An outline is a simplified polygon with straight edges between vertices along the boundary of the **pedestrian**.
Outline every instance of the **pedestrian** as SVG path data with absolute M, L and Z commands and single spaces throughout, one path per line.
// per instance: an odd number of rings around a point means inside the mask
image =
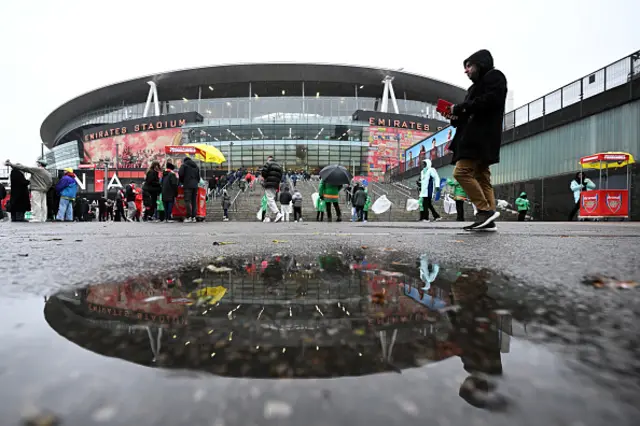
M 302 216 L 302 209 L 303 199 L 302 195 L 298 189 L 295 189 L 293 194 L 292 196 L 293 210 L 294 218 L 294 222 L 301 222 L 303 221 Z
M 162 190 L 159 175 L 161 169 L 159 161 L 153 161 L 148 168 L 143 186 L 143 197 L 145 201 L 145 217 L 146 221 L 152 221 L 154 217 L 158 201 L 158 196 L 161 195 Z
M 196 222 L 198 187 L 200 179 L 200 170 L 196 163 L 188 156 L 186 156 L 179 170 L 179 180 L 183 187 L 184 193 L 184 199 L 186 210 L 186 214 L 185 223 L 191 223 Z
M 65 173 L 58 183 L 55 188 L 60 197 L 59 207 L 57 213 L 56 220 L 60 221 L 73 222 L 74 218 L 74 205 L 78 187 L 73 169 L 67 168 L 63 170 Z
M 47 192 L 47 221 L 55 221 L 59 206 L 59 196 L 56 191 L 55 187 L 60 180 L 58 176 L 52 176 L 52 185 Z
M 268 208 L 268 201 L 266 193 L 262 197 L 261 201 L 261 205 L 260 209 L 261 213 L 261 221 L 264 222 L 266 221 L 266 216 Z
M 284 217 L 278 209 L 276 202 L 276 194 L 283 176 L 283 171 L 279 164 L 274 160 L 273 156 L 269 156 L 266 163 L 262 169 L 261 174 L 264 180 L 264 184 L 265 194 L 267 198 L 268 209 L 270 210 L 271 215 L 275 215 L 274 223 L 279 221 Z M 270 217 L 266 217 L 264 221 L 266 222 L 270 222 Z
M 53 182 L 51 174 L 45 168 L 47 164 L 45 160 L 39 159 L 36 167 L 28 167 L 18 163 L 12 164 L 10 160 L 6 160 L 5 165 L 24 172 L 30 173 L 31 177 L 30 179 L 32 210 L 33 215 L 30 222 L 46 222 L 47 218 L 47 193 Z
M 366 199 L 365 204 L 363 208 L 363 222 L 366 223 L 368 222 L 368 213 L 372 204 L 372 199 L 369 193 L 368 194 L 368 190 L 365 186 L 364 191 L 366 195 Z
M 522 192 L 519 198 L 516 199 L 515 203 L 518 213 L 518 221 L 524 221 L 526 217 L 527 213 L 530 208 L 530 202 L 528 199 L 526 192 Z
M 115 203 L 115 208 L 116 212 L 114 221 L 119 222 L 125 220 L 126 216 L 124 211 L 125 201 L 125 194 L 122 188 L 118 188 L 116 192 Z
M 29 192 L 29 180 L 27 180 L 22 171 L 17 168 L 12 168 L 10 175 L 10 186 L 11 190 L 10 197 L 10 205 L 9 210 L 12 222 L 25 222 L 25 213 L 31 210 L 31 204 Z
M 125 192 L 125 200 L 127 204 L 127 216 L 126 220 L 129 222 L 133 222 L 135 220 L 137 211 L 136 204 L 136 199 L 135 182 L 131 181 L 127 186 Z
M 462 187 L 455 179 L 448 178 L 447 181 L 447 185 L 451 187 L 453 193 L 453 197 L 455 201 L 457 217 L 457 221 L 461 222 L 465 222 L 464 213 L 464 201 L 468 198 Z
M 0 221 L 4 221 L 5 220 L 5 216 L 4 205 L 5 207 L 4 200 L 7 196 L 7 192 L 5 186 L 0 181 Z
M 317 222 L 323 222 L 324 220 L 324 213 L 326 209 L 326 204 L 325 200 L 318 196 L 315 207 L 317 212 L 316 219 Z
M 177 194 L 179 185 L 179 180 L 175 172 L 175 166 L 171 162 L 167 162 L 165 170 L 163 173 L 162 182 L 162 197 L 165 214 L 165 221 L 169 222 L 173 222 L 172 213 L 173 208 Z
M 98 218 L 99 222 L 102 222 L 107 220 L 107 201 L 106 197 L 102 196 L 101 196 L 98 201 L 98 207 L 99 211 L 98 214 Z
M 326 210 L 328 222 L 332 222 L 332 216 L 331 209 L 332 205 L 335 210 L 337 218 L 336 221 L 341 223 L 342 219 L 341 216 L 341 212 L 339 204 L 339 193 L 342 185 L 327 184 L 322 178 L 319 184 L 318 190 L 320 198 L 324 200 L 326 204 Z
M 573 193 L 575 205 L 570 214 L 568 220 L 572 221 L 575 215 L 579 212 L 580 206 L 581 192 L 595 189 L 596 185 L 582 172 L 578 172 L 575 177 L 570 184 L 570 188 Z
M 361 222 L 364 220 L 364 206 L 366 203 L 367 194 L 365 193 L 364 188 L 360 185 L 356 185 L 356 189 L 353 198 L 353 204 L 356 210 L 356 221 Z
M 222 199 L 223 217 L 223 221 L 229 221 L 229 218 L 228 211 L 231 206 L 231 199 L 229 194 L 227 190 L 225 188 L 222 193 Z
M 290 222 L 290 216 L 292 212 L 292 208 L 291 204 L 293 199 L 288 186 L 285 186 L 283 192 L 281 192 L 279 199 L 281 206 L 281 210 L 283 214 L 284 218 L 284 222 Z
M 421 215 L 420 219 L 424 222 L 429 221 L 429 212 L 433 213 L 433 220 L 437 221 L 441 220 L 440 215 L 435 210 L 432 201 L 436 193 L 440 191 L 439 185 L 440 179 L 438 174 L 435 168 L 431 167 L 432 164 L 430 159 L 425 159 L 422 163 L 423 167 L 421 171 L 420 184 L 420 195 L 423 208 L 421 211 Z
M 453 176 L 460 184 L 477 209 L 476 222 L 462 229 L 467 230 L 495 231 L 497 228 L 494 222 L 500 215 L 496 210 L 495 196 L 491 182 L 490 166 L 499 162 L 503 120 L 507 90 L 507 83 L 504 73 L 494 68 L 493 58 L 488 50 L 480 50 L 464 61 L 465 73 L 473 83 L 469 89 L 463 103 L 456 105 L 452 105 L 446 115 L 451 121 L 451 125 L 457 129 L 449 149 L 453 152 L 452 162 L 455 166 Z

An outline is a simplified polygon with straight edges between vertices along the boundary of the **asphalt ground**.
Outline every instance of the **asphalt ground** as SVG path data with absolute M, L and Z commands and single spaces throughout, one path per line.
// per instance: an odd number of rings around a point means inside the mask
M 34 415 L 42 420 L 50 412 L 65 425 L 114 424 L 160 425 L 301 424 L 314 425 L 361 424 L 509 425 L 516 424 L 600 425 L 614 422 L 619 425 L 636 424 L 640 414 L 635 402 L 640 388 L 640 356 L 638 332 L 640 290 L 596 289 L 585 278 L 596 274 L 640 282 L 640 225 L 633 223 L 500 223 L 497 234 L 470 234 L 449 223 L 321 223 L 277 224 L 243 223 L 161 224 L 95 223 L 27 224 L 0 223 L 0 306 L 4 325 L 0 326 L 0 411 L 3 425 L 19 424 Z M 526 331 L 515 332 L 510 351 L 503 359 L 505 378 L 499 387 L 509 401 L 508 408 L 499 412 L 475 408 L 458 397 L 459 387 L 466 375 L 457 357 L 402 372 L 325 380 L 265 380 L 222 378 L 190 371 L 180 372 L 149 368 L 92 353 L 58 336 L 43 319 L 44 296 L 93 283 L 113 282 L 143 274 L 158 274 L 199 264 L 217 257 L 269 256 L 277 252 L 311 259 L 323 253 L 362 254 L 378 261 L 415 261 L 421 254 L 448 269 L 485 268 L 500 276 L 493 291 L 502 295 L 505 306 L 520 306 L 527 323 Z

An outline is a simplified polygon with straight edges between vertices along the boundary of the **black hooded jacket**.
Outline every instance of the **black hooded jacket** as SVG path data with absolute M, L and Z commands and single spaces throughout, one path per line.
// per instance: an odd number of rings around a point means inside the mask
M 493 58 L 488 50 L 480 50 L 465 60 L 464 64 L 471 63 L 477 66 L 478 72 L 473 79 L 473 85 L 469 88 L 463 103 L 454 106 L 453 113 L 457 118 L 451 120 L 452 126 L 456 128 L 456 134 L 450 146 L 453 155 L 452 164 L 462 159 L 479 160 L 488 165 L 498 163 L 501 143 L 503 119 L 507 92 L 507 83 L 506 78 L 502 72 L 494 68 Z
M 282 179 L 283 173 L 282 169 L 279 164 L 272 160 L 266 163 L 261 172 L 261 174 L 264 179 L 264 189 L 274 189 L 278 190 L 280 184 Z
M 179 170 L 179 180 L 183 185 L 185 189 L 197 189 L 200 179 L 200 171 L 197 165 L 191 158 L 187 157 L 184 161 Z
M 168 169 L 163 172 L 162 185 L 162 198 L 163 202 L 173 202 L 177 195 L 179 183 L 178 178 L 173 171 Z

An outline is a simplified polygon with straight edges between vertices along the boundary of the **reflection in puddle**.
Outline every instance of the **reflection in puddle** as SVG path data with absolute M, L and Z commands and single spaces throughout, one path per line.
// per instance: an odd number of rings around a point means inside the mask
M 485 271 L 460 271 L 441 269 L 424 255 L 414 264 L 397 262 L 381 265 L 363 258 L 346 260 L 341 256 L 323 256 L 313 261 L 278 255 L 265 259 L 219 258 L 211 265 L 162 277 L 132 279 L 121 283 L 94 285 L 81 290 L 56 294 L 48 299 L 45 308 L 46 321 L 62 336 L 91 351 L 148 366 L 193 369 L 231 377 L 292 378 L 354 376 L 408 369 L 459 355 L 469 376 L 461 386 L 460 395 L 475 406 L 484 404 L 476 395 L 487 395 L 493 389 L 488 376 L 502 374 L 501 352 L 508 352 L 512 318 L 487 294 L 491 274 Z

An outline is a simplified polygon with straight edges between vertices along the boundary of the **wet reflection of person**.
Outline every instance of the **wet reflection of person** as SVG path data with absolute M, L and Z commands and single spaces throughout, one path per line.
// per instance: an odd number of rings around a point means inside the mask
M 471 374 L 462 382 L 458 395 L 468 403 L 478 408 L 493 410 L 502 410 L 506 404 L 505 398 L 495 392 L 497 387 L 494 378 L 503 375 L 500 350 L 500 331 L 497 323 L 498 317 L 494 312 L 497 307 L 495 301 L 487 296 L 489 275 L 486 271 L 471 271 L 462 273 L 452 285 L 452 300 L 460 309 L 456 312 L 450 311 L 449 316 L 454 327 L 453 342 L 462 350 L 460 355 L 465 371 Z

